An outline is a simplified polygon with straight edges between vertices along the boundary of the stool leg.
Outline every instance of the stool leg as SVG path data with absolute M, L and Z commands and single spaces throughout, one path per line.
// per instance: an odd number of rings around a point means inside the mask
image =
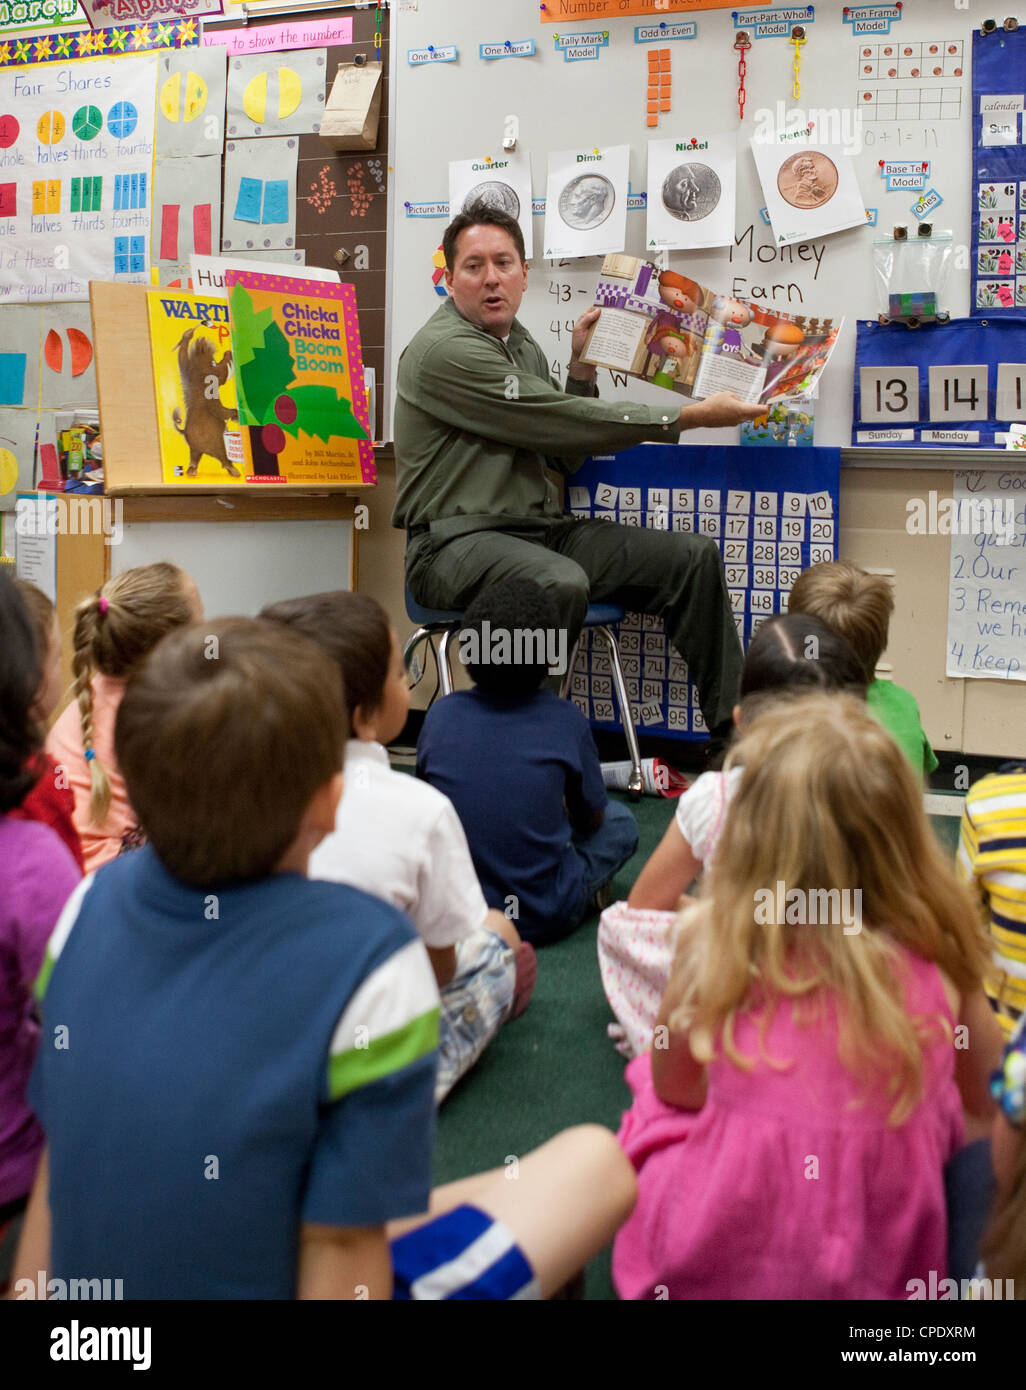
M 575 665 L 580 643 L 580 636 L 578 636 L 570 655 L 566 671 L 561 682 L 559 693 L 560 698 L 566 698 L 569 692 L 570 684 L 571 679 Z
M 421 626 L 416 629 L 407 640 L 403 648 L 403 659 L 404 669 L 409 672 L 416 650 L 420 643 L 426 639 L 430 642 L 431 634 L 428 628 Z M 423 670 L 414 685 L 418 684 L 423 675 Z
M 639 800 L 643 789 L 640 755 L 633 718 L 624 680 L 617 641 L 611 630 L 605 625 L 593 629 L 606 641 L 610 656 L 613 682 L 621 714 L 630 759 L 632 766 L 628 782 L 628 794 L 631 800 Z
M 449 627 L 442 632 L 437 655 L 441 692 L 443 696 L 453 693 L 454 688 L 451 668 L 449 651 L 452 638 L 455 632 L 455 628 Z

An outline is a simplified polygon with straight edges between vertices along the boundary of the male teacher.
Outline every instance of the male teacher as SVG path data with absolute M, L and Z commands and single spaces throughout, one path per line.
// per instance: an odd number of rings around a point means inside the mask
M 394 425 L 398 495 L 392 523 L 407 530 L 406 578 L 413 597 L 428 608 L 463 609 L 483 585 L 515 577 L 531 577 L 551 593 L 567 626 L 571 649 L 590 602 L 615 602 L 630 610 L 659 615 L 694 681 L 714 750 L 726 741 L 737 696 L 742 655 L 716 544 L 709 537 L 639 528 L 566 516 L 548 470 L 571 474 L 589 454 L 612 453 L 646 442 L 676 443 L 685 428 L 733 426 L 766 413 L 726 392 L 680 408 L 669 394 L 665 407 L 597 400 L 596 369 L 579 361 L 585 338 L 599 311 L 592 307 L 574 325 L 565 393 L 552 380 L 543 350 L 515 318 L 528 282 L 523 239 L 518 222 L 507 213 L 479 202 L 455 217 L 444 233 L 445 280 L 451 296 L 416 334 L 399 359 Z

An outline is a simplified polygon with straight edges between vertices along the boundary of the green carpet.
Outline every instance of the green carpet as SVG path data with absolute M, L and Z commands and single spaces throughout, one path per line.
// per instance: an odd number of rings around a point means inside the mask
M 567 939 L 538 951 L 538 979 L 530 1005 L 522 1017 L 501 1030 L 476 1066 L 453 1091 L 439 1112 L 435 1157 L 436 1185 L 486 1169 L 503 1167 L 510 1156 L 522 1156 L 563 1129 L 580 1122 L 597 1122 L 615 1130 L 630 1097 L 623 1079 L 624 1061 L 606 1034 L 612 1016 L 601 985 L 596 949 L 597 917 L 592 917 Z M 632 806 L 639 826 L 639 852 L 614 881 L 614 899 L 625 898 L 640 869 L 661 838 L 674 812 L 675 802 L 647 797 Z M 607 1249 L 586 1271 L 586 1299 L 614 1300 Z M 958 817 L 932 816 L 931 821 L 943 846 L 953 854 L 959 826 Z M 628 805 L 626 796 L 613 795 Z

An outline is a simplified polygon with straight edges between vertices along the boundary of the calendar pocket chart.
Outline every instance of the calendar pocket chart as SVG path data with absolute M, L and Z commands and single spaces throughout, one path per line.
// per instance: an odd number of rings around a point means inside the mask
M 799 573 L 810 564 L 836 558 L 840 461 L 840 450 L 817 448 L 789 451 L 785 459 L 773 448 L 753 447 L 740 451 L 719 446 L 643 445 L 616 455 L 591 457 L 567 483 L 567 508 L 571 515 L 660 530 L 698 533 L 712 538 L 721 554 L 735 626 L 744 645 L 767 618 L 787 609 L 788 594 Z M 697 740 L 709 737 L 683 657 L 670 645 L 660 617 L 629 612 L 617 631 L 624 674 L 636 728 L 651 734 Z M 570 694 L 594 726 L 612 729 L 621 728 L 607 652 L 584 631 L 571 677 Z
M 1026 29 L 984 35 L 978 31 L 973 35 L 973 106 L 971 252 L 971 316 L 993 319 L 1026 313 L 1026 131 L 1024 127 L 1026 100 Z
M 1010 423 L 1026 421 L 1026 320 L 955 320 L 943 325 L 925 325 L 913 332 L 901 325 L 859 324 L 857 332 L 852 444 L 916 447 L 931 446 L 982 448 L 1003 447 Z

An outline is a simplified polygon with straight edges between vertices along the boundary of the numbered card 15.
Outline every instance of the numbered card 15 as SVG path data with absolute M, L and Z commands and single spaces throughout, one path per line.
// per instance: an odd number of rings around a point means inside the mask
M 945 325 L 925 325 L 914 332 L 903 325 L 858 324 L 852 439 L 853 445 L 999 448 L 1005 445 L 1011 424 L 1026 422 L 1026 321 L 955 320 Z

